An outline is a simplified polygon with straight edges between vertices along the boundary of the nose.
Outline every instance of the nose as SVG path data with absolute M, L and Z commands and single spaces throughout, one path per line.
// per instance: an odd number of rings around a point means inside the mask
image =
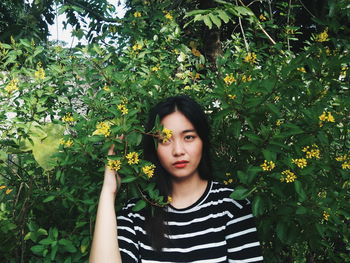
M 180 156 L 184 155 L 185 152 L 183 143 L 179 140 L 174 140 L 172 146 L 173 146 L 172 151 L 173 156 Z

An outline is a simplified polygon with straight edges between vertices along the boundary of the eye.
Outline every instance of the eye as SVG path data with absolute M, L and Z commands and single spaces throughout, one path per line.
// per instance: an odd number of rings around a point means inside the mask
M 192 141 L 197 137 L 194 135 L 187 135 L 184 137 L 185 141 Z

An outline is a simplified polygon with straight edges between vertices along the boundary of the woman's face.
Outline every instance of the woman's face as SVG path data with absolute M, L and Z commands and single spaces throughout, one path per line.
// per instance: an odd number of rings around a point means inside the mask
M 157 150 L 157 154 L 161 164 L 174 178 L 172 179 L 185 179 L 192 176 L 198 176 L 199 178 L 198 168 L 202 155 L 203 144 L 194 127 L 190 121 L 179 111 L 176 111 L 162 118 L 161 124 L 166 128 L 172 131 L 172 136 L 169 141 L 165 142 L 160 141 Z

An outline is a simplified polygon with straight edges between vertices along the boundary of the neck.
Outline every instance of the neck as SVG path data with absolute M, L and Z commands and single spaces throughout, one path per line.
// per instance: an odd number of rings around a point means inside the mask
M 208 181 L 202 179 L 198 176 L 194 177 L 193 177 L 180 180 L 173 180 L 172 183 L 172 203 L 171 203 L 175 208 L 179 208 L 179 209 L 188 207 L 196 202 L 203 194 L 204 193 L 207 186 Z

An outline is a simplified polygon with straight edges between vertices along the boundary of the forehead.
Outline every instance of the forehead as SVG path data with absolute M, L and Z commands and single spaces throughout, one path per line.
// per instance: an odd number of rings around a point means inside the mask
M 161 123 L 164 127 L 169 129 L 173 131 L 174 132 L 181 132 L 187 130 L 195 130 L 195 128 L 191 122 L 189 121 L 187 117 L 180 112 L 178 111 L 177 111 L 165 116 L 161 121 Z

